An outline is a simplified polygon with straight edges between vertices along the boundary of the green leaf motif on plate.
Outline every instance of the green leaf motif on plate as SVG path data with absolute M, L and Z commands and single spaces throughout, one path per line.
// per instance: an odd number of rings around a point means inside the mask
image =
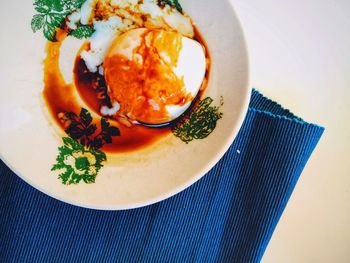
M 73 112 L 64 113 L 64 120 L 69 123 L 66 133 L 71 137 L 64 137 L 63 140 L 64 145 L 59 148 L 59 153 L 56 159 L 56 164 L 53 164 L 52 171 L 60 171 L 59 177 L 65 185 L 77 184 L 82 181 L 88 184 L 95 183 L 96 178 L 100 170 L 103 166 L 103 162 L 107 161 L 106 154 L 100 150 L 105 143 L 112 143 L 112 137 L 120 136 L 120 130 L 116 127 L 113 126 L 103 117 L 100 122 L 100 132 L 97 132 L 98 128 L 96 124 L 93 123 L 93 119 L 89 111 L 83 108 L 82 108 L 79 115 L 78 115 Z
M 181 118 L 172 128 L 173 134 L 187 144 L 192 141 L 195 140 L 207 138 L 215 129 L 217 125 L 218 120 L 222 118 L 223 114 L 220 110 L 220 107 L 215 106 L 211 106 L 213 99 L 208 97 L 199 102 L 197 106 L 195 106 L 192 112 L 188 113 Z M 221 100 L 221 106 L 224 104 Z
M 36 32 L 42 28 L 45 22 L 45 16 L 41 14 L 35 14 L 31 22 L 31 25 L 33 32 Z
M 181 14 L 183 10 L 181 5 L 180 4 L 178 0 L 161 0 L 160 2 L 164 4 L 168 5 L 172 7 L 175 7 Z
M 78 39 L 89 38 L 94 32 L 93 26 L 81 25 L 77 27 L 78 28 L 74 30 L 69 32 L 69 35 L 74 37 Z
M 75 140 L 69 137 L 64 137 L 63 140 L 64 146 L 59 147 L 59 153 L 56 159 L 56 164 L 52 167 L 52 171 L 61 171 L 59 177 L 62 181 L 62 183 L 68 185 L 73 184 L 77 184 L 83 181 L 88 184 L 95 183 L 95 180 L 98 173 L 103 166 L 103 162 L 107 160 L 105 153 L 101 151 L 92 149 L 88 149 L 84 146 L 79 143 Z
M 60 28 L 64 29 L 67 16 L 80 9 L 86 0 L 35 0 L 33 5 L 35 10 L 38 14 L 34 15 L 31 22 L 31 27 L 34 33 L 42 29 L 43 30 L 43 34 L 47 40 L 54 42 L 57 41 L 56 36 L 56 30 Z M 69 35 L 76 38 L 81 39 L 90 37 L 94 32 L 93 26 L 89 25 L 83 25 L 78 22 L 77 28 L 73 30 L 69 29 L 68 32 Z M 168 5 L 177 9 L 181 14 L 183 10 L 178 0 L 160 0 L 159 3 L 163 5 Z
M 34 33 L 42 29 L 44 35 L 47 40 L 55 42 L 56 40 L 56 30 L 62 27 L 67 16 L 80 8 L 85 1 L 86 0 L 34 0 L 34 8 L 38 13 L 33 16 L 31 23 L 31 26 Z M 75 30 L 70 32 L 72 36 L 82 38 L 92 34 L 91 32 L 92 28 L 88 29 L 89 26 L 80 26 Z M 83 27 L 80 29 L 78 28 Z

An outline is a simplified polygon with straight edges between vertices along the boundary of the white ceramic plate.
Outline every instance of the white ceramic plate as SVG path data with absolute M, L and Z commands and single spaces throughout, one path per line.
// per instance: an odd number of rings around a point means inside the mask
M 6 24 L 0 28 L 1 39 L 0 44 L 0 82 L 1 86 L 0 109 L 0 147 L 1 159 L 15 172 L 30 185 L 51 196 L 68 203 L 84 207 L 107 210 L 116 210 L 136 208 L 154 203 L 175 195 L 197 181 L 217 163 L 230 146 L 242 125 L 248 106 L 250 95 L 248 79 L 248 63 L 246 47 L 242 30 L 233 9 L 228 1 L 192 0 L 182 0 L 183 8 L 192 18 L 203 35 L 209 47 L 212 59 L 211 78 L 204 96 L 214 98 L 214 104 L 218 105 L 222 96 L 225 104 L 220 108 L 224 117 L 218 121 L 216 130 L 207 138 L 186 144 L 171 134 L 148 148 L 133 153 L 107 154 L 108 160 L 100 171 L 94 184 L 64 185 L 51 170 L 58 153 L 58 147 L 62 146 L 62 133 L 49 116 L 41 94 L 43 87 L 43 62 L 46 41 L 40 33 L 33 34 L 30 25 L 34 12 L 32 1 L 13 0 L 8 2 L 0 9 L 0 16 Z M 61 65 L 63 72 L 71 72 L 73 62 L 66 58 Z

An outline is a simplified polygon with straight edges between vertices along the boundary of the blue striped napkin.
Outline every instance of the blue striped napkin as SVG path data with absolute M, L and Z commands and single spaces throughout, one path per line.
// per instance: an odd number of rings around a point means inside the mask
M 172 198 L 145 208 L 118 212 L 96 211 L 75 207 L 50 198 L 29 186 L 11 172 L 4 164 L 0 162 L 0 262 L 7 262 L 240 262 L 259 262 L 301 173 L 323 132 L 323 128 L 305 122 L 280 106 L 254 90 L 246 120 L 236 140 L 221 161 L 200 181 L 188 189 Z

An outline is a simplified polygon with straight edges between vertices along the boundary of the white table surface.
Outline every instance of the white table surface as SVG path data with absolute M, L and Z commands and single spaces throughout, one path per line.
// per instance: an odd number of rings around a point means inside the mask
M 280 103 L 305 120 L 319 124 L 326 127 L 326 131 L 303 173 L 273 236 L 262 261 L 264 263 L 302 263 L 306 262 L 329 263 L 350 263 L 350 0 L 263 0 L 231 0 L 240 19 L 246 36 L 251 62 L 251 84 L 266 95 Z

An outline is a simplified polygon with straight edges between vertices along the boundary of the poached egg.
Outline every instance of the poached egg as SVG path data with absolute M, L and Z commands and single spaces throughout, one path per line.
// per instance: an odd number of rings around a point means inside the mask
M 156 126 L 168 123 L 176 119 L 188 109 L 200 90 L 206 71 L 206 60 L 205 49 L 200 43 L 177 32 L 155 29 L 138 28 L 129 31 L 115 38 L 104 58 L 103 67 L 109 95 L 112 103 L 120 105 L 117 114 L 139 123 Z

